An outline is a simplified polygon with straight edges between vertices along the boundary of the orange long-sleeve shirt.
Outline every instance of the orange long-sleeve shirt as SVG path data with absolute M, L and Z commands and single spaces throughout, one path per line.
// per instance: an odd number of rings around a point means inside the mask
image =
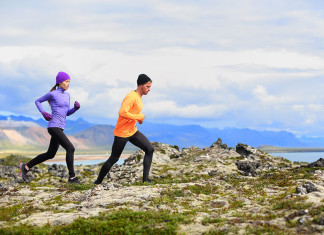
M 114 131 L 114 135 L 120 137 L 128 137 L 133 135 L 137 130 L 136 124 L 139 120 L 143 121 L 144 119 L 144 114 L 141 113 L 143 106 L 142 99 L 140 95 L 135 91 L 132 91 L 127 94 L 122 103 L 119 112 L 119 117 Z

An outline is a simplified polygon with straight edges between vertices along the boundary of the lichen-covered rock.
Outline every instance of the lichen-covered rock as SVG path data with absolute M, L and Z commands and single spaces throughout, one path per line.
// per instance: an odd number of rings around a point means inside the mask
M 316 161 L 307 165 L 308 168 L 317 167 L 324 167 L 324 159 L 322 158 L 321 158 Z
M 0 227 L 12 227 L 20 224 L 40 226 L 48 224 L 54 226 L 71 223 L 77 218 L 85 218 L 87 221 L 101 212 L 108 214 L 126 210 L 159 213 L 167 211 L 170 215 L 177 213 L 186 218 L 185 222 L 178 221 L 179 226 L 176 233 L 197 234 L 219 233 L 230 234 L 248 234 L 261 233 L 269 231 L 275 234 L 297 234 L 301 232 L 307 234 L 324 232 L 322 206 L 324 195 L 323 170 L 319 167 L 308 170 L 306 164 L 292 163 L 280 157 L 275 157 L 244 144 L 239 144 L 236 149 L 229 148 L 219 139 L 209 147 L 204 148 L 190 147 L 181 150 L 176 146 L 159 143 L 152 143 L 155 148 L 150 176 L 154 183 L 142 183 L 144 151 L 140 150 L 135 152 L 121 165 L 114 165 L 100 187 L 92 185 L 101 168 L 101 164 L 89 166 L 74 166 L 82 185 L 67 185 L 67 165 L 39 165 L 30 172 L 34 177 L 29 184 L 19 184 L 14 181 L 18 176 L 19 172 L 16 162 L 21 160 L 15 156 L 0 162 L 9 164 L 0 164 L 4 170 L 0 172 L 5 177 L 0 177 L 0 205 L 1 211 L 11 211 L 9 221 L 1 221 L 0 215 Z M 163 227 L 166 221 L 151 226 Z M 117 218 L 122 220 L 127 218 Z

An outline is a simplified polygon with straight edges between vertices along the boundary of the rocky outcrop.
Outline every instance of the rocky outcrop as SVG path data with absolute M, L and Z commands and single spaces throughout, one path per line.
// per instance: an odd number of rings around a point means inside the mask
M 322 158 L 321 158 L 316 161 L 312 163 L 307 165 L 308 168 L 317 167 L 324 167 L 324 159 Z
M 251 176 L 255 177 L 256 176 L 260 174 L 258 173 L 265 171 L 265 170 L 278 169 L 286 168 L 291 167 L 291 163 L 288 160 L 284 161 L 283 158 L 275 158 L 269 154 L 262 151 L 256 148 L 254 148 L 245 144 L 239 143 L 236 147 L 236 152 L 242 156 L 242 159 L 239 160 L 235 163 L 238 169 L 239 170 L 240 170 L 243 175 L 247 176 Z
M 5 217 L 0 215 L 0 228 L 14 228 L 20 224 L 38 226 L 55 226 L 72 223 L 77 218 L 91 220 L 102 212 L 109 215 L 124 210 L 161 213 L 167 211 L 170 215 L 177 213 L 189 218 L 184 222 L 178 222 L 177 233 L 184 234 L 224 233 L 233 234 L 260 234 L 266 231 L 277 234 L 319 233 L 323 232 L 324 170 L 317 164 L 304 165 L 293 163 L 279 157 L 275 157 L 244 144 L 237 144 L 236 149 L 228 148 L 219 138 L 214 144 L 205 148 L 190 147 L 181 150 L 177 147 L 161 143 L 153 143 L 155 149 L 150 176 L 154 183 L 150 184 L 142 183 L 143 160 L 144 152 L 140 150 L 131 155 L 122 165 L 114 165 L 104 181 L 101 187 L 93 187 L 93 183 L 102 165 L 76 166 L 75 170 L 83 185 L 71 186 L 67 184 L 67 169 L 65 165 L 50 165 L 41 164 L 31 169 L 31 182 L 27 184 L 19 184 L 17 180 L 18 171 L 17 163 L 23 159 L 13 156 L 0 161 L 0 211 L 19 211 Z M 163 226 L 163 224 L 149 225 L 151 229 Z M 113 233 L 107 229 L 106 233 Z

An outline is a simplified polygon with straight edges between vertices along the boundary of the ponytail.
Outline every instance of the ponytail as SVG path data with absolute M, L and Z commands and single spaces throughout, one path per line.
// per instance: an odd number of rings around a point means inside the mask
M 59 85 L 57 83 L 55 86 L 54 85 L 50 91 L 51 93 L 54 89 L 55 91 Z
M 50 92 L 53 92 L 51 91 L 56 90 L 59 85 L 57 84 L 51 88 Z M 50 106 L 50 102 L 48 100 L 48 102 Z

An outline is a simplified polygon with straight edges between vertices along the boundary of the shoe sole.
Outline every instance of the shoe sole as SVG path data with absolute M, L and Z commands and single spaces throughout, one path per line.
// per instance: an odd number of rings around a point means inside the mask
M 20 172 L 19 176 L 20 174 L 20 179 L 25 182 L 27 183 L 29 182 L 25 180 L 22 175 L 22 169 L 23 163 L 20 163 L 19 166 Z

